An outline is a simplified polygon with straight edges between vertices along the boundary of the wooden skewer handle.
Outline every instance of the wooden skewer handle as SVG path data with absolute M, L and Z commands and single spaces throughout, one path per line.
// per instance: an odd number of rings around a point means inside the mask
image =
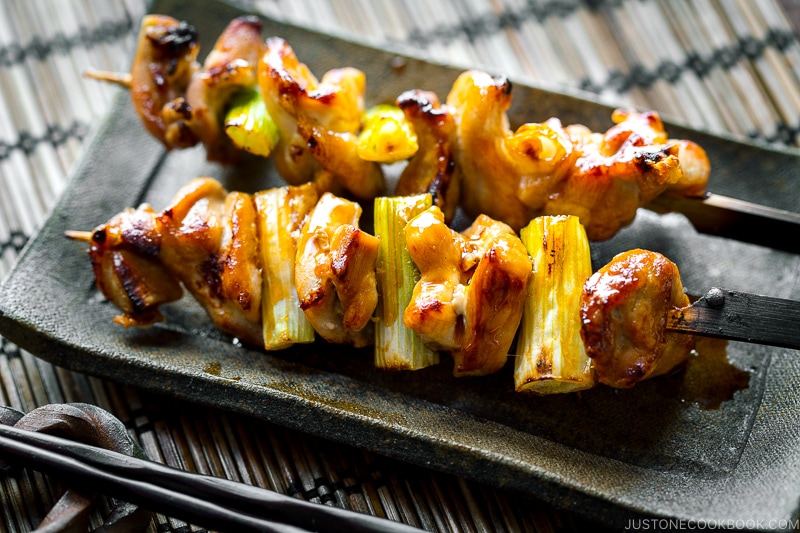
M 672 310 L 668 315 L 667 330 L 671 331 L 781 347 L 800 350 L 800 301 L 789 300 L 718 288 L 712 288 L 709 292 L 692 305 L 679 309 Z

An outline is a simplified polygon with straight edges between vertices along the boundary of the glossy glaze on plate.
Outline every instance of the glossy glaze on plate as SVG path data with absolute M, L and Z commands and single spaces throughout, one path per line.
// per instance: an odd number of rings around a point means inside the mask
M 599 386 L 582 394 L 540 398 L 514 394 L 510 363 L 502 372 L 485 378 L 453 379 L 449 362 L 415 373 L 384 373 L 374 370 L 371 351 L 316 344 L 274 353 L 242 347 L 214 329 L 199 307 L 188 298 L 164 309 L 169 321 L 147 330 L 125 330 L 110 320 L 118 312 L 97 295 L 84 245 L 63 237 L 64 230 L 89 230 L 126 207 L 147 201 L 160 210 L 187 179 L 204 174 L 219 178 L 227 188 L 253 191 L 282 184 L 268 163 L 250 158 L 238 168 L 226 169 L 207 163 L 201 148 L 167 154 L 144 131 L 123 93 L 105 122 L 97 129 L 58 206 L 5 282 L 0 293 L 0 333 L 44 359 L 67 368 L 263 418 L 287 426 L 498 486 L 521 491 L 622 527 L 632 517 L 659 516 L 690 520 L 783 520 L 796 514 L 800 492 L 800 359 L 795 351 L 736 343 L 714 350 L 726 353 L 734 367 L 722 362 L 705 370 L 654 380 L 622 392 Z M 679 265 L 686 289 L 698 293 L 714 285 L 800 300 L 800 256 L 697 233 L 682 215 L 659 216 L 643 209 L 633 225 L 608 242 L 592 245 L 595 269 L 621 250 L 642 246 L 665 254 Z M 460 71 L 407 58 L 399 69 L 395 56 L 265 20 L 265 33 L 284 36 L 316 73 L 345 63 L 365 70 L 371 102 L 388 101 L 409 88 L 433 89 L 443 97 Z M 753 147 L 667 124 L 671 136 L 694 139 L 708 150 L 714 166 L 712 190 L 789 210 L 799 205 L 796 155 L 776 151 L 768 169 L 756 161 Z M 553 115 L 599 129 L 610 126 L 610 109 L 578 98 L 554 94 L 516 83 L 512 119 L 538 121 Z M 209 3 L 203 11 L 191 10 L 188 2 L 158 2 L 154 10 L 186 18 L 198 26 L 205 50 L 236 11 L 225 4 Z M 733 369 L 744 372 L 750 383 L 714 408 L 703 408 L 697 401 L 711 398 L 714 375 Z

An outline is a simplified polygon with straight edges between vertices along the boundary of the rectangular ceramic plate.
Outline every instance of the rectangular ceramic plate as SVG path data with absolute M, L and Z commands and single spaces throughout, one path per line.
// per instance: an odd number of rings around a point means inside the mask
M 707 345 L 686 372 L 619 391 L 600 386 L 582 394 L 540 398 L 514 394 L 511 367 L 486 378 L 454 379 L 448 362 L 416 373 L 384 373 L 374 370 L 371 351 L 318 344 L 272 353 L 243 348 L 215 330 L 189 297 L 165 310 L 169 321 L 148 330 L 126 330 L 111 322 L 117 311 L 97 295 L 84 245 L 64 238 L 64 230 L 90 230 L 123 209 L 147 201 L 160 210 L 184 182 L 201 174 L 218 177 L 228 189 L 252 191 L 282 184 L 268 163 L 251 160 L 234 169 L 207 164 L 202 148 L 166 154 L 143 130 L 124 93 L 93 137 L 60 202 L 7 279 L 0 294 L 0 333 L 34 354 L 63 367 L 254 416 L 401 459 L 536 496 L 620 527 L 641 516 L 777 527 L 796 514 L 800 492 L 800 361 L 797 352 L 738 343 Z M 609 241 L 592 246 L 596 268 L 617 252 L 639 246 L 660 251 L 677 263 L 690 292 L 718 286 L 788 298 L 800 299 L 800 256 L 697 233 L 682 215 L 658 215 L 642 209 L 634 224 Z M 404 89 L 435 89 L 443 99 L 459 70 L 389 53 L 265 20 L 265 35 L 282 35 L 317 74 L 335 66 L 352 65 L 366 71 L 370 102 L 391 101 Z M 785 209 L 800 205 L 796 153 L 775 151 L 766 157 L 754 147 L 668 124 L 671 137 L 695 139 L 709 151 L 714 170 L 711 186 L 713 191 Z M 515 83 L 512 122 L 541 121 L 552 115 L 603 130 L 610 126 L 611 109 L 587 100 Z M 236 10 L 224 4 L 205 2 L 203 11 L 190 9 L 190 2 L 160 2 L 155 10 L 189 20 L 199 28 L 205 51 Z M 726 388 L 744 375 L 748 386 Z

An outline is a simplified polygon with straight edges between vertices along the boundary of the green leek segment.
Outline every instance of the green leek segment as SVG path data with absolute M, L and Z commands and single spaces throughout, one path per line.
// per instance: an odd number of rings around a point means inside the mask
M 226 134 L 238 148 L 259 156 L 268 157 L 277 144 L 280 136 L 277 125 L 269 114 L 258 90 L 254 89 L 246 89 L 236 93 L 231 99 L 230 106 L 225 115 L 224 125 Z
M 357 151 L 360 159 L 386 164 L 390 164 L 408 159 L 418 151 L 418 143 L 417 136 L 411 124 L 406 118 L 401 109 L 394 105 L 382 104 L 371 108 L 365 113 L 361 132 L 358 137 L 357 144 Z
M 591 388 L 595 381 L 594 372 L 581 336 L 580 301 L 583 285 L 592 273 L 589 243 L 584 228 L 576 216 L 542 216 L 533 220 L 519 234 L 533 262 L 533 274 L 530 280 L 519 333 L 514 375 L 516 391 L 534 392 L 540 395 L 571 392 Z
M 432 196 L 427 194 L 413 196 L 381 197 L 375 198 L 375 234 L 380 240 L 377 262 L 377 275 L 379 299 L 377 307 L 377 319 L 375 330 L 375 363 L 377 368 L 389 370 L 416 370 L 439 363 L 439 354 L 428 348 L 414 331 L 404 325 L 403 314 L 412 297 L 414 286 L 421 277 L 408 252 L 405 239 L 405 226 L 412 218 L 432 205 Z

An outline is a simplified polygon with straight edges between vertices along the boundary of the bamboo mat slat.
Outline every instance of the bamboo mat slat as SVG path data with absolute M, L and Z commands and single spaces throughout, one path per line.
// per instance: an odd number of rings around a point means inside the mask
M 800 146 L 800 40 L 797 33 L 799 7 L 795 0 L 449 0 L 234 0 L 242 9 L 373 44 L 399 46 L 438 61 L 479 68 L 552 86 L 587 91 L 612 104 L 652 109 L 687 125 L 782 145 Z M 407 523 L 428 531 L 521 531 L 544 532 L 577 531 L 588 526 L 586 521 L 532 499 L 410 465 L 249 418 L 193 405 L 58 368 L 0 337 L 0 402 L 25 413 L 48 403 L 85 402 L 100 406 L 118 417 L 151 458 L 176 467 L 237 480 L 324 505 L 332 505 Z M 81 155 L 84 140 L 120 89 L 82 77 L 86 67 L 112 71 L 128 70 L 140 19 L 148 10 L 148 0 L 6 0 L 0 3 L 0 279 L 5 277 L 66 186 L 70 168 Z M 25 469 L 20 474 L 0 477 L 0 533 L 32 531 L 61 494 L 57 483 Z M 170 517 L 155 514 L 149 532 L 205 531 Z M 91 522 L 97 527 L 112 503 L 106 500 Z M 531 121 L 548 119 L 547 110 L 531 110 Z

